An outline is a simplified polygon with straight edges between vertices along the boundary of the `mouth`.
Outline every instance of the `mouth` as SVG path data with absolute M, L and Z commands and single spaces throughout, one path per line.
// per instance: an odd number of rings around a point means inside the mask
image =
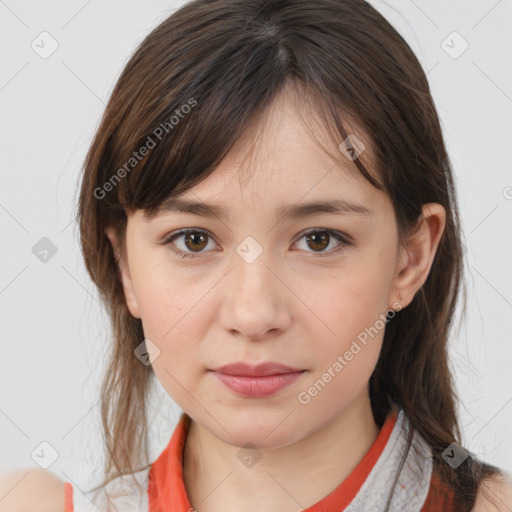
M 284 373 L 269 373 L 270 369 L 264 370 L 267 372 L 264 376 L 261 369 L 256 373 L 240 375 L 242 374 L 225 373 L 218 370 L 210 370 L 215 377 L 226 387 L 238 395 L 248 398 L 259 398 L 268 397 L 275 394 L 289 386 L 299 378 L 307 370 L 297 370 L 288 368 Z M 272 372 L 283 371 L 274 369 Z
M 305 370 L 275 362 L 266 362 L 255 366 L 245 362 L 238 362 L 236 363 L 231 363 L 212 370 L 213 371 L 227 375 L 242 377 L 261 377 L 281 375 L 303 372 Z

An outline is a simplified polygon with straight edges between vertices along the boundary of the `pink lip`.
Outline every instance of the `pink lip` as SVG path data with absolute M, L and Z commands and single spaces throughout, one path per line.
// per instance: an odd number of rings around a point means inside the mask
M 244 376 L 258 377 L 272 375 L 277 375 L 289 373 L 293 373 L 303 371 L 300 369 L 287 366 L 273 362 L 268 362 L 253 366 L 247 363 L 241 362 L 226 365 L 213 369 L 213 371 L 229 375 Z
M 306 370 L 301 370 L 276 363 L 264 363 L 256 366 L 252 366 L 245 363 L 235 363 L 212 370 L 219 380 L 229 388 L 239 394 L 249 397 L 263 397 L 271 395 L 286 387 L 296 380 Z

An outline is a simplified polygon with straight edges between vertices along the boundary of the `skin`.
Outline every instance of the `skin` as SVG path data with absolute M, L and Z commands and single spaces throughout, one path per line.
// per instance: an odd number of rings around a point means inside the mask
M 428 276 L 445 224 L 445 210 L 435 202 L 423 206 L 423 218 L 405 248 L 399 246 L 394 211 L 389 197 L 349 168 L 352 164 L 343 157 L 333 160 L 313 139 L 296 111 L 300 102 L 287 88 L 275 100 L 249 160 L 253 174 L 242 187 L 238 177 L 247 157 L 248 140 L 241 138 L 211 176 L 183 194 L 182 198 L 220 204 L 229 210 L 230 217 L 222 221 L 184 213 L 163 212 L 150 220 L 139 210 L 128 214 L 125 252 L 118 256 L 127 304 L 132 315 L 142 320 L 145 335 L 160 351 L 152 366 L 163 388 L 193 420 L 185 447 L 184 479 L 191 505 L 199 512 L 238 511 L 296 512 L 315 504 L 345 480 L 374 442 L 379 432 L 371 410 L 368 382 L 378 360 L 384 333 L 383 327 L 306 405 L 298 400 L 298 394 L 309 389 L 350 347 L 356 337 L 389 310 L 406 308 Z M 225 387 L 209 369 L 237 361 L 273 361 L 306 370 L 294 383 L 268 398 L 245 398 Z M 373 210 L 374 216 L 319 214 L 301 219 L 276 219 L 275 209 L 286 204 L 343 198 Z M 184 228 L 198 228 L 210 234 L 199 250 L 184 236 L 174 240 L 174 248 L 198 255 L 185 260 L 171 251 L 172 244 L 158 243 L 171 233 Z M 354 243 L 343 248 L 335 238 L 309 243 L 302 232 L 311 228 L 332 230 L 349 237 Z M 250 264 L 240 257 L 235 249 L 250 235 L 264 251 Z M 251 468 L 244 465 L 236 455 L 249 442 L 261 458 Z M 113 230 L 106 231 L 114 247 L 118 244 Z

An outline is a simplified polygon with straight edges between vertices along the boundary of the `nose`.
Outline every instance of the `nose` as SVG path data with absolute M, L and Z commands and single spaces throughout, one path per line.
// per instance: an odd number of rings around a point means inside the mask
M 277 271 L 271 268 L 264 251 L 255 260 L 245 259 L 237 254 L 233 259 L 234 267 L 227 277 L 228 281 L 224 284 L 220 318 L 221 327 L 233 335 L 252 341 L 262 340 L 277 336 L 289 326 L 291 316 L 288 305 L 292 294 L 279 277 Z

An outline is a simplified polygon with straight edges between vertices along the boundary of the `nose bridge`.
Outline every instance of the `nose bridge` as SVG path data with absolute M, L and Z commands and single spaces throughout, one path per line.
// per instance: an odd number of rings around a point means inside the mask
M 262 338 L 268 330 L 283 329 L 287 318 L 282 294 L 285 290 L 270 268 L 272 266 L 269 260 L 270 250 L 266 250 L 252 235 L 248 235 L 236 246 L 233 261 L 233 269 L 229 277 L 230 281 L 226 288 L 226 293 L 221 310 L 221 320 L 223 328 L 231 331 L 235 330 L 247 337 L 253 339 Z
M 247 300 L 247 297 L 241 297 L 246 293 L 257 295 L 251 300 L 254 303 L 262 298 L 266 301 L 275 294 L 274 286 L 272 282 L 275 278 L 269 268 L 269 262 L 270 249 L 265 247 L 253 235 L 248 235 L 235 247 L 234 264 L 235 268 L 232 277 L 234 281 L 233 288 L 241 299 Z M 263 297 L 268 294 L 269 296 Z

